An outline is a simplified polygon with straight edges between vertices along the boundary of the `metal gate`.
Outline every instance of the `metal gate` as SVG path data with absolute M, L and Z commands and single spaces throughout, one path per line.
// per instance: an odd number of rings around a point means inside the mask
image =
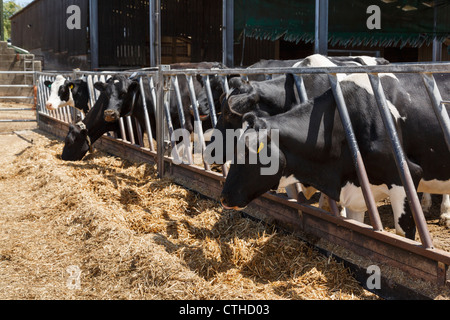
M 216 124 L 217 119 L 208 76 L 212 75 L 221 77 L 224 90 L 228 91 L 227 77 L 238 74 L 244 77 L 256 74 L 264 74 L 268 76 L 289 73 L 295 74 L 297 92 L 303 101 L 308 99 L 302 77 L 306 74 L 327 74 L 346 133 L 346 137 L 349 144 L 370 217 L 370 225 L 359 223 L 350 219 L 341 218 L 334 203 L 331 213 L 272 193 L 268 193 L 252 202 L 246 210 L 250 215 L 293 231 L 300 231 L 332 242 L 373 260 L 398 268 L 413 276 L 441 285 L 450 285 L 449 277 L 450 253 L 434 248 L 404 154 L 391 116 L 380 80 L 379 75 L 383 73 L 420 73 L 432 101 L 433 110 L 439 121 L 447 144 L 450 150 L 450 120 L 433 74 L 438 73 L 450 73 L 450 64 L 422 65 L 418 64 L 359 67 L 307 68 L 196 70 L 171 70 L 165 66 L 160 66 L 157 72 L 142 71 L 140 78 L 141 93 L 150 97 L 153 105 L 145 107 L 156 115 L 157 137 L 148 136 L 150 148 L 143 147 L 139 138 L 131 136 L 127 143 L 117 142 L 128 152 L 148 161 L 156 161 L 160 177 L 170 177 L 182 184 L 203 194 L 218 199 L 226 176 L 226 169 L 221 173 L 212 171 L 205 161 L 202 166 L 196 165 L 191 156 L 183 163 L 166 154 L 165 146 L 169 143 L 176 151 L 176 141 L 168 139 L 173 131 L 171 115 L 168 108 L 168 102 L 171 94 L 176 94 L 180 123 L 184 123 L 178 81 L 182 76 L 187 80 L 194 119 L 199 120 L 198 102 L 192 85 L 193 77 L 200 76 L 204 79 L 206 94 L 209 102 L 212 125 Z M 337 75 L 351 73 L 368 74 L 383 121 L 391 142 L 391 147 L 411 208 L 420 238 L 420 243 L 384 231 L 375 201 L 369 186 L 367 174 L 352 127 L 346 104 Z M 46 88 L 40 83 L 49 76 L 39 72 L 39 104 L 38 113 L 41 127 L 62 137 L 67 133 L 67 126 L 61 125 L 71 121 L 65 115 L 64 111 L 51 112 L 45 111 Z M 89 79 L 101 79 L 110 74 L 82 72 Z M 203 130 L 200 125 L 197 129 L 201 148 L 205 148 Z M 110 149 L 113 138 L 107 136 L 105 146 Z M 146 120 L 147 132 L 151 132 L 150 122 Z M 96 100 L 95 90 L 91 90 L 91 99 Z M 131 119 L 122 119 L 128 124 Z M 151 113 L 147 112 L 147 119 Z
M 0 101 L 9 100 L 19 100 L 28 101 L 34 104 L 34 108 L 0 108 L 0 112 L 15 111 L 32 111 L 36 109 L 36 99 L 37 91 L 34 85 L 35 81 L 35 71 L 0 71 L 0 76 L 4 77 L 13 78 L 7 80 L 7 82 L 14 81 L 15 76 L 23 76 L 23 83 L 19 84 L 0 84 L 0 88 L 19 89 L 33 89 L 33 95 L 31 96 L 15 95 L 17 96 L 12 95 L 0 96 Z M 0 119 L 0 123 L 13 122 L 36 122 L 36 119 Z M 32 77 L 31 81 L 27 81 L 27 77 Z M 31 82 L 31 84 L 27 84 L 27 82 Z

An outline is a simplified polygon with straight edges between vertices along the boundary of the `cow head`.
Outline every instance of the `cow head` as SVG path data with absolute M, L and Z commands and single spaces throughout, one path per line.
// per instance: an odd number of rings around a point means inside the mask
M 86 127 L 83 122 L 80 122 L 75 125 L 70 125 L 68 134 L 65 139 L 65 143 L 62 154 L 62 160 L 69 161 L 77 161 L 82 160 L 88 151 L 91 151 L 92 147 L 91 141 Z
M 54 110 L 61 107 L 68 106 L 75 107 L 81 110 L 85 113 L 87 113 L 89 109 L 88 105 L 89 97 L 89 93 L 86 81 L 82 79 L 72 80 L 67 80 L 59 74 L 54 82 L 50 81 L 45 81 L 44 84 L 51 89 L 51 93 L 49 98 L 46 104 L 46 108 L 50 110 Z
M 121 75 L 116 75 L 108 80 L 106 83 L 101 82 L 97 82 L 93 85 L 96 89 L 105 94 L 108 100 L 108 105 L 104 112 L 104 119 L 108 122 L 114 122 L 118 121 L 120 117 L 128 116 L 131 115 L 134 110 L 135 103 L 137 102 L 137 96 L 139 92 L 139 81 L 133 80 Z
M 277 139 L 272 139 L 270 127 L 266 120 L 257 116 L 253 111 L 243 117 L 243 121 L 247 128 L 243 136 L 248 132 L 248 137 L 244 137 L 245 149 L 245 154 L 236 154 L 234 162 L 231 166 L 221 195 L 220 200 L 224 208 L 229 209 L 242 210 L 252 201 L 266 192 L 277 187 L 282 176 L 286 164 L 286 160 L 284 155 L 279 148 Z M 277 163 L 276 167 L 268 173 L 263 173 L 273 165 L 263 160 L 263 154 L 276 157 Z M 257 158 L 256 163 L 251 164 L 251 154 Z M 249 141 L 257 141 L 257 143 L 252 145 Z M 239 157 L 246 160 L 239 162 Z
M 227 143 L 226 139 L 227 135 L 227 130 L 236 130 L 242 127 L 242 117 L 247 113 L 251 111 L 257 112 L 260 115 L 267 115 L 258 108 L 259 96 L 250 84 L 243 81 L 239 78 L 232 78 L 229 83 L 230 87 L 230 93 L 222 95 L 220 99 L 221 113 L 218 119 L 215 129 L 221 132 L 222 140 L 222 146 L 226 147 Z M 225 159 L 226 155 L 223 151 L 222 163 L 233 159 Z M 211 140 L 214 141 L 215 137 Z
M 58 108 L 66 106 L 74 106 L 74 102 L 72 93 L 70 90 L 69 86 L 65 85 L 67 79 L 60 75 L 59 74 L 53 82 L 49 81 L 44 81 L 44 85 L 51 89 L 49 98 L 46 103 L 46 108 L 50 110 L 55 110 Z

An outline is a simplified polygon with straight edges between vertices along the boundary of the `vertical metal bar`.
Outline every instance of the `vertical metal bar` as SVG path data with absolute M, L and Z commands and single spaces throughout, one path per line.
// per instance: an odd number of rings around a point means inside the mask
M 415 222 L 423 245 L 427 248 L 433 248 L 433 245 L 419 199 L 406 160 L 395 126 L 392 116 L 388 108 L 387 101 L 378 74 L 368 74 L 383 121 L 391 142 L 391 146 L 400 175 L 404 187 L 407 195 Z
M 300 99 L 300 103 L 304 103 L 308 100 L 308 96 L 306 90 L 303 77 L 300 75 L 293 74 L 294 79 L 296 88 Z
M 43 75 L 39 75 L 38 82 L 38 91 L 39 105 L 38 112 L 46 113 L 45 112 L 45 107 L 44 90 L 45 90 L 44 81 Z
M 137 144 L 141 147 L 144 147 L 143 139 L 143 135 L 141 126 L 137 118 L 133 117 L 134 123 L 134 125 L 136 129 L 137 137 L 134 138 L 137 140 Z
M 91 63 L 91 69 L 94 70 L 99 68 L 99 43 L 98 20 L 98 0 L 89 0 L 89 21 L 90 41 Z
M 96 101 L 95 96 L 95 90 L 93 84 L 92 76 L 90 75 L 88 75 L 86 79 L 87 84 L 89 93 L 89 97 L 92 109 L 95 104 Z
M 156 61 L 155 38 L 155 0 L 149 0 L 149 29 L 150 59 L 150 67 L 155 67 L 157 66 Z
M 184 113 L 181 95 L 177 76 L 176 76 L 171 77 L 171 78 L 175 93 L 175 95 L 180 123 L 181 127 L 182 128 L 186 130 L 186 121 Z M 188 160 L 189 164 L 193 164 L 194 162 L 193 160 L 191 147 L 189 146 L 185 151 L 188 157 Z M 190 141 L 189 144 L 190 146 Z
M 364 198 L 367 205 L 371 223 L 373 228 L 377 231 L 382 231 L 382 224 L 374 198 L 371 190 L 369 181 L 363 160 L 355 136 L 348 111 L 342 91 L 342 90 L 338 81 L 337 74 L 328 74 L 331 86 L 345 132 L 356 170 L 358 178 L 360 182 Z
M 148 82 L 149 87 L 151 96 L 152 98 L 152 105 L 155 116 L 156 116 L 157 110 L 157 100 L 156 95 L 157 97 L 157 92 L 156 88 L 154 84 L 153 76 L 151 77 L 149 77 Z
M 198 133 L 198 137 L 200 141 L 200 145 L 202 149 L 202 154 L 203 154 L 206 148 L 206 146 L 204 136 L 198 109 L 198 102 L 196 98 L 192 76 L 193 75 L 186 75 L 187 81 L 188 81 L 188 85 L 189 93 L 193 110 L 194 114 L 194 125 Z M 210 171 L 210 165 L 206 162 L 203 160 L 205 169 Z
M 228 80 L 227 76 L 222 76 L 222 83 L 223 89 L 226 94 L 228 94 L 230 90 L 228 82 Z
M 422 77 L 426 88 L 431 100 L 433 109 L 438 119 L 440 125 L 443 132 L 446 143 L 449 150 L 450 150 L 450 118 L 447 111 L 445 106 L 442 102 L 443 100 L 436 82 L 432 73 L 422 73 Z
M 153 135 L 151 125 L 150 118 L 149 120 L 148 108 L 146 100 L 145 92 L 143 83 L 143 79 L 141 76 L 139 80 L 141 96 L 143 101 L 144 113 L 144 118 L 148 139 L 148 141 L 150 146 L 150 150 L 154 152 L 155 150 L 153 139 Z
M 435 38 L 433 39 L 432 52 L 432 61 L 435 62 L 442 61 L 442 43 L 437 39 L 436 34 L 437 30 L 438 12 L 438 6 L 434 4 L 434 20 L 433 27 L 435 34 Z
M 157 147 L 157 163 L 158 177 L 163 178 L 165 174 L 164 165 L 164 134 L 165 130 L 164 115 L 164 102 L 165 80 L 163 71 L 170 70 L 170 66 L 166 66 L 158 65 L 158 72 L 157 91 L 157 95 L 156 102 L 157 106 L 156 115 L 157 133 L 156 131 Z
M 232 67 L 234 66 L 234 0 L 223 0 L 222 11 L 223 15 L 222 20 L 222 39 L 223 48 L 222 53 L 223 51 L 222 57 L 223 55 L 222 61 L 225 66 Z
M 127 126 L 129 134 L 130 139 L 129 142 L 134 145 L 135 143 L 136 145 L 134 134 L 134 129 L 132 123 L 131 118 L 130 116 L 126 116 L 125 119 Z
M 316 5 L 315 28 L 315 53 L 323 55 L 328 55 L 328 22 L 329 0 L 316 0 Z
M 154 23 L 155 29 L 155 44 L 154 42 L 155 52 L 156 55 L 155 60 L 156 66 L 159 66 L 161 63 L 161 32 L 162 28 L 161 19 L 161 0 L 155 0 L 155 10 L 154 17 L 155 25 Z
M 210 80 L 208 75 L 204 76 L 203 77 L 203 81 L 205 84 L 205 88 L 207 96 L 210 111 L 211 123 L 212 121 L 212 126 L 215 127 L 217 123 L 217 117 L 216 112 L 215 105 L 210 84 Z
M 172 140 L 174 130 L 173 127 L 170 110 L 169 104 L 170 98 L 170 89 L 166 90 L 165 89 L 164 98 L 164 113 L 166 120 L 165 124 L 167 124 L 168 133 L 169 133 L 171 147 L 173 152 L 172 151 L 172 155 L 174 155 L 174 159 L 181 164 L 182 160 L 179 156 L 179 152 L 177 146 L 177 145 L 174 140 Z M 164 157 L 164 153 L 162 156 Z
M 4 18 L 3 20 L 4 7 L 3 0 L 0 0 L 0 41 L 4 41 L 5 40 L 4 31 Z

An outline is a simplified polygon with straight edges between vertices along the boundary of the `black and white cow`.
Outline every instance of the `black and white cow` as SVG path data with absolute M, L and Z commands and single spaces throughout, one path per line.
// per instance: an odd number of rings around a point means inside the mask
M 92 146 L 105 132 L 115 132 L 117 137 L 121 138 L 121 134 L 118 121 L 112 122 L 105 121 L 104 116 L 104 112 L 108 106 L 110 99 L 106 92 L 102 91 L 104 87 L 117 80 L 117 76 L 112 76 L 106 83 L 98 82 L 94 84 L 94 87 L 101 92 L 99 98 L 83 120 L 74 125 L 70 125 L 68 134 L 65 140 L 65 144 L 62 155 L 62 159 L 68 161 L 79 161 L 90 151 L 92 151 Z M 135 107 L 130 114 L 138 120 L 140 126 L 145 130 L 145 125 L 143 104 L 141 94 L 137 93 Z M 155 127 L 155 118 L 151 116 L 150 120 L 152 128 Z M 147 98 L 146 102 L 149 106 L 151 102 Z
M 113 122 L 133 111 L 133 97 L 140 94 L 139 81 L 123 77 L 117 77 L 114 81 L 99 87 L 99 90 L 105 92 L 109 98 L 109 104 L 105 112 L 105 120 L 109 122 Z M 212 127 L 211 121 L 208 121 L 210 112 L 209 105 L 203 82 L 201 77 L 193 77 L 193 81 L 194 89 L 198 103 L 198 108 L 201 120 L 203 121 L 203 128 L 206 130 Z M 186 129 L 190 132 L 194 132 L 194 123 L 187 79 L 183 76 L 179 76 L 178 81 L 186 124 Z M 200 69 L 221 68 L 222 64 L 213 62 L 204 62 L 200 63 L 184 63 L 171 65 L 171 69 Z M 176 96 L 174 92 L 170 96 L 169 108 L 174 129 L 182 128 L 178 114 L 178 110 Z M 210 76 L 210 83 L 215 105 L 220 105 L 220 96 L 223 92 L 221 80 L 215 76 Z M 150 117 L 154 117 L 153 109 L 149 108 Z
M 216 127 L 222 133 L 224 147 L 227 143 L 225 131 L 230 129 L 235 130 L 242 127 L 242 117 L 246 112 L 255 111 L 260 115 L 272 115 L 284 113 L 300 102 L 296 88 L 294 78 L 292 74 L 288 74 L 264 81 L 245 81 L 240 78 L 232 78 L 229 83 L 230 89 L 233 93 L 229 98 L 228 103 L 224 105 Z M 389 62 L 383 58 L 359 57 L 327 57 L 319 54 L 315 54 L 300 60 L 289 60 L 287 64 L 283 62 L 279 63 L 280 67 L 285 67 L 289 64 L 295 63 L 292 67 L 304 68 L 309 67 L 333 67 L 347 65 L 351 66 L 360 65 L 367 65 L 386 64 Z M 328 76 L 324 74 L 305 74 L 303 77 L 307 95 L 311 98 L 319 96 L 328 90 L 330 87 Z M 292 186 L 288 186 L 286 189 L 290 198 L 296 198 L 296 189 Z M 315 191 L 312 189 L 306 189 L 303 185 L 303 192 L 308 199 Z M 271 61 L 270 65 L 274 66 L 277 62 Z M 232 160 L 223 158 L 223 161 Z
M 278 154 L 279 167 L 275 174 L 268 176 L 261 176 L 261 168 L 269 166 L 258 161 L 257 165 L 245 164 L 232 164 L 224 186 L 220 200 L 225 208 L 241 209 L 245 207 L 253 200 L 284 181 L 300 181 L 312 186 L 345 206 L 349 215 L 361 222 L 366 207 L 338 111 L 332 91 L 328 89 L 324 94 L 301 104 L 284 113 L 272 116 L 260 116 L 255 110 L 243 115 L 243 120 L 249 128 L 261 133 L 268 132 L 269 144 L 259 146 L 270 154 Z M 367 75 L 351 75 L 341 82 L 342 89 L 371 185 L 376 200 L 390 196 L 397 233 L 402 234 L 411 239 L 415 237 L 415 226 L 390 147 L 388 138 Z M 442 133 L 436 118 L 431 110 L 423 107 L 426 102 L 423 97 L 405 91 L 396 77 L 384 74 L 381 79 L 393 118 L 397 125 L 414 183 L 419 192 L 442 194 L 450 193 L 450 153 L 444 141 Z M 280 141 L 270 141 L 272 129 L 277 131 Z
M 87 83 L 84 79 L 68 80 L 61 75 L 58 75 L 54 81 L 44 81 L 45 86 L 49 87 L 51 89 L 49 98 L 46 103 L 46 108 L 50 110 L 55 110 L 62 107 L 69 106 L 74 107 L 80 110 L 85 114 L 87 114 L 89 110 L 89 98 L 90 96 L 88 88 Z

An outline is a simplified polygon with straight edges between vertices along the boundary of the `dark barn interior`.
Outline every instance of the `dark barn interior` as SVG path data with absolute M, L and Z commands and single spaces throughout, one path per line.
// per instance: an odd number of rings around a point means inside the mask
M 89 22 L 89 0 L 36 0 L 12 17 L 12 41 L 14 45 L 27 49 L 43 60 L 45 69 L 52 70 L 90 69 Z M 222 0 L 179 0 L 177 1 L 162 1 L 161 13 L 162 19 L 162 63 L 213 61 L 222 61 L 222 35 L 221 31 L 222 13 Z M 98 0 L 98 27 L 99 69 L 123 69 L 149 66 L 149 1 L 145 0 Z M 81 30 L 69 30 L 66 26 L 66 21 L 69 16 L 65 10 L 71 5 L 78 5 L 81 10 Z M 43 20 L 43 15 L 49 18 Z

